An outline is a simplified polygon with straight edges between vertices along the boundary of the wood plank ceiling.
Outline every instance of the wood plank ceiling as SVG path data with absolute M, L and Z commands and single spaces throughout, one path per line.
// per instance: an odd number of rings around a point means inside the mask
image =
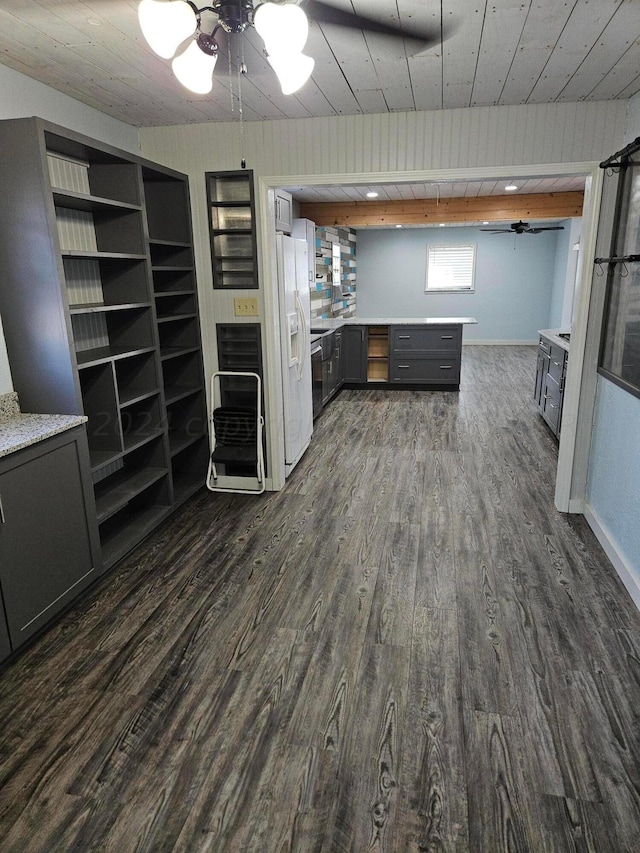
M 565 192 L 561 193 L 539 193 L 515 196 L 511 194 L 486 196 L 446 197 L 437 200 L 420 198 L 400 200 L 379 200 L 371 201 L 302 203 L 299 213 L 319 225 L 329 226 L 340 225 L 354 228 L 369 227 L 463 225 L 523 219 L 530 223 L 545 220 L 556 220 L 582 216 L 583 192 Z
M 435 43 L 420 51 L 425 43 L 312 22 L 306 52 L 316 59 L 312 79 L 294 96 L 282 96 L 274 75 L 263 56 L 261 40 L 253 30 L 233 39 L 232 54 L 242 45 L 249 72 L 243 83 L 243 116 L 248 120 L 444 109 L 477 106 L 629 98 L 640 89 L 640 20 L 638 0 L 375 0 L 325 0 L 336 7 L 385 22 L 436 33 Z M 174 77 L 169 62 L 156 57 L 146 45 L 138 28 L 136 0 L 2 0 L 0 11 L 0 60 L 5 64 L 133 126 L 166 125 L 237 119 L 237 110 L 230 92 L 229 64 L 219 61 L 213 93 L 205 96 L 188 95 Z

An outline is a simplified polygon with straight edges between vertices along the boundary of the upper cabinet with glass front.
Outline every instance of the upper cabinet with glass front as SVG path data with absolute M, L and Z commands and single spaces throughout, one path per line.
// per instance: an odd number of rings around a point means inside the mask
M 210 235 L 213 273 L 213 287 L 217 289 L 258 289 L 254 194 L 253 189 L 253 172 L 249 170 L 210 173 L 206 174 L 210 223 Z

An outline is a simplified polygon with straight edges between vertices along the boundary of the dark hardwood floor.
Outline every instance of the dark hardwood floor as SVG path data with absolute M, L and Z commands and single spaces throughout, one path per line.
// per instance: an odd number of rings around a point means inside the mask
M 524 851 L 621 853 L 640 850 L 640 616 L 582 517 L 561 515 L 552 506 L 557 445 L 533 406 L 534 347 L 466 347 L 461 393 L 344 391 L 319 418 L 312 446 L 281 493 L 252 497 L 201 493 L 157 535 L 129 557 L 83 602 L 0 675 L 0 850 L 5 851 L 254 851 L 258 853 L 345 851 Z

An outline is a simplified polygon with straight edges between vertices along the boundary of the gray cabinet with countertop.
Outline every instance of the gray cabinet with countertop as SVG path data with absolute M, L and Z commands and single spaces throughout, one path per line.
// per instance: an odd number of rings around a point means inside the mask
M 568 343 L 556 331 L 539 332 L 539 339 L 534 392 L 534 398 L 541 415 L 555 436 L 559 437 L 561 430 L 564 389 L 568 357 Z
M 459 389 L 460 377 L 462 333 L 462 325 L 440 325 L 418 326 L 403 325 L 391 327 L 390 382 L 395 383 L 405 383 L 420 384 L 438 389 L 453 390 Z
M 84 426 L 77 426 L 0 457 L 0 584 L 10 643 L 8 648 L 0 625 L 0 651 L 4 655 L 19 648 L 97 578 L 100 572 L 100 552 L 88 461 L 87 441 Z
M 316 326 L 325 325 L 327 329 L 342 329 L 342 373 L 344 385 L 353 388 L 375 386 L 387 389 L 412 387 L 428 390 L 458 390 L 460 382 L 462 335 L 462 325 L 477 323 L 473 317 L 449 317 L 443 318 L 392 319 L 388 318 L 346 318 L 339 320 L 316 321 Z

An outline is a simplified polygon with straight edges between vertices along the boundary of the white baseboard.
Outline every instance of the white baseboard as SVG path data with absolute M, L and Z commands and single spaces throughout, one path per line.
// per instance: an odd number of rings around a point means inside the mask
M 584 516 L 611 562 L 639 611 L 640 609 L 640 580 L 623 556 L 617 544 L 606 527 L 600 520 L 594 510 L 589 504 L 585 502 L 584 509 Z
M 467 340 L 463 339 L 463 346 L 477 345 L 490 346 L 537 346 L 539 342 L 538 339 L 532 340 Z

